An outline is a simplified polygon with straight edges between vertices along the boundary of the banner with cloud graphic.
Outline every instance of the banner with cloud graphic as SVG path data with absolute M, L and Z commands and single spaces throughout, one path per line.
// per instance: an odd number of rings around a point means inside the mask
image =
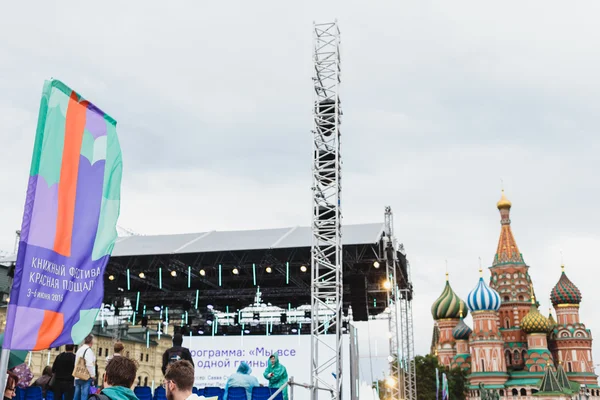
M 58 80 L 50 80 L 44 84 L 25 205 L 19 246 L 8 312 L 3 348 L 22 350 L 42 350 L 72 343 L 77 344 L 91 331 L 103 299 L 103 275 L 117 236 L 116 225 L 120 208 L 120 191 L 122 172 L 122 157 L 116 131 L 116 121 Z

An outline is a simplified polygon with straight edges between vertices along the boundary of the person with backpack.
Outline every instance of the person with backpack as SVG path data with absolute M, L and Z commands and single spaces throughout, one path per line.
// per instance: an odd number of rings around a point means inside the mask
M 76 353 L 75 367 L 73 371 L 73 375 L 75 378 L 75 389 L 74 400 L 87 400 L 90 392 L 90 388 L 96 375 L 96 369 L 95 367 L 96 357 L 92 348 L 94 341 L 94 335 L 90 334 L 84 340 L 84 344 L 80 347 Z
M 100 392 L 89 396 L 89 400 L 139 400 L 131 388 L 134 384 L 137 375 L 138 365 L 135 361 L 127 357 L 119 356 L 110 360 L 106 366 L 104 377 L 103 388 Z
M 73 373 L 75 366 L 76 357 L 74 351 L 74 344 L 69 344 L 65 346 L 65 351 L 57 356 L 52 366 L 52 372 L 54 376 L 54 382 L 52 385 L 52 389 L 54 393 L 54 399 L 63 399 L 64 394 L 64 400 L 73 400 L 75 387 L 74 386 L 74 380 Z
M 183 339 L 182 334 L 175 334 L 173 338 L 173 347 L 165 351 L 163 355 L 162 369 L 163 375 L 166 374 L 167 367 L 172 364 L 178 361 L 183 360 L 187 360 L 192 364 L 192 368 L 194 368 L 194 363 L 189 349 L 182 347 Z

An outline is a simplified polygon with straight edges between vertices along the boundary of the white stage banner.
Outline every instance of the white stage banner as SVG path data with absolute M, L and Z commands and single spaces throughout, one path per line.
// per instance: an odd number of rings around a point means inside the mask
M 203 336 L 185 337 L 183 345 L 190 349 L 195 365 L 195 386 L 200 388 L 208 386 L 215 386 L 224 387 L 229 376 L 235 372 L 242 361 L 247 362 L 252 369 L 252 375 L 258 378 L 259 382 L 265 386 L 269 383 L 263 376 L 270 355 L 274 352 L 278 353 L 281 364 L 285 366 L 289 377 L 294 376 L 294 382 L 310 384 L 310 348 L 311 340 L 310 335 L 283 335 L 263 336 L 247 335 L 245 336 Z M 343 336 L 343 360 L 344 398 L 350 399 L 350 361 L 349 338 L 347 334 Z M 294 391 L 295 399 L 301 400 L 310 398 L 309 390 L 297 387 Z M 334 347 L 335 339 L 334 335 L 327 335 L 331 342 L 329 346 Z M 334 384 L 334 367 L 331 366 L 331 383 Z M 327 392 L 322 392 L 323 398 L 331 398 Z

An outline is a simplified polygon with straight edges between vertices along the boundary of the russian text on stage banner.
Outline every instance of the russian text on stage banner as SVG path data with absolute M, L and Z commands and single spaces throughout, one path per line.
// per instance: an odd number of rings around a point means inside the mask
M 44 84 L 22 224 L 19 247 L 9 305 L 3 349 L 40 350 L 72 343 L 80 343 L 92 328 L 103 299 L 103 275 L 117 236 L 116 225 L 120 208 L 120 190 L 122 171 L 121 152 L 116 132 L 116 121 L 58 80 L 50 80 Z

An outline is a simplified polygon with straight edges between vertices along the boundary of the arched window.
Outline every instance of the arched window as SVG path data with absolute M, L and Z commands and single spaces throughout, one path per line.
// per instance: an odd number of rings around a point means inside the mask
M 522 396 L 526 396 L 527 394 L 527 392 L 525 388 L 521 388 L 523 389 L 520 389 L 520 395 Z
M 531 395 L 532 394 L 538 393 L 538 390 L 536 389 L 532 389 L 531 391 Z
M 518 362 L 520 359 L 520 352 L 517 350 L 515 350 L 514 354 L 513 359 L 515 363 L 519 363 Z
M 572 366 L 571 362 L 568 362 L 567 364 L 567 368 L 568 372 L 573 372 L 572 367 Z
M 512 356 L 510 351 L 507 351 L 506 354 L 506 362 L 507 366 L 513 365 L 512 364 Z
M 507 317 L 504 322 L 504 327 L 507 329 L 511 328 L 510 327 L 510 321 Z
M 520 294 L 518 298 L 519 300 L 520 301 L 524 301 L 524 297 L 521 295 Z
M 519 394 L 518 390 L 515 388 L 516 389 L 512 389 L 512 396 L 518 396 Z
M 148 385 L 148 379 L 147 375 L 144 379 L 144 386 L 147 387 Z
M 502 389 L 500 389 L 499 393 L 500 397 L 504 397 L 504 390 Z
M 141 376 L 138 376 L 138 381 L 137 386 L 141 386 Z
M 503 300 L 504 302 L 508 302 L 509 301 L 509 297 L 508 296 L 504 296 Z
M 485 372 L 485 364 L 484 359 L 481 359 L 481 372 Z

